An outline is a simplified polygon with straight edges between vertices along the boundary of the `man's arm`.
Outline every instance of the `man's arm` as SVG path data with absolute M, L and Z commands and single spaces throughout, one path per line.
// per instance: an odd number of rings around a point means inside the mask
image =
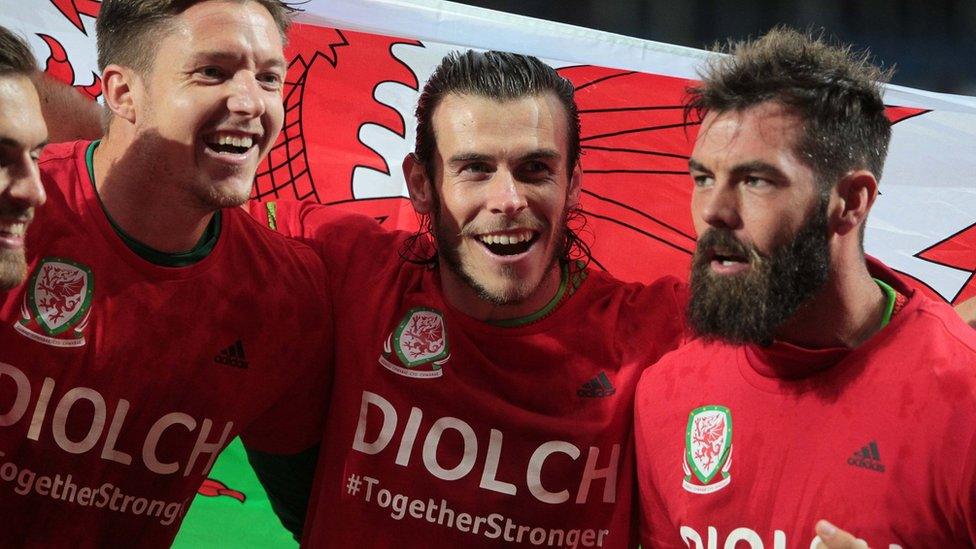
M 71 141 L 82 139 L 92 140 L 102 137 L 102 108 L 98 103 L 87 98 L 72 87 L 57 80 L 41 72 L 37 72 L 32 80 L 37 90 L 41 103 L 42 113 L 48 128 L 49 140 L 53 143 Z
M 272 508 L 284 527 L 292 533 L 296 541 L 300 541 L 309 502 L 314 474 L 319 452 L 319 444 L 297 454 L 279 455 L 252 450 L 245 445 L 249 461 L 268 496 Z

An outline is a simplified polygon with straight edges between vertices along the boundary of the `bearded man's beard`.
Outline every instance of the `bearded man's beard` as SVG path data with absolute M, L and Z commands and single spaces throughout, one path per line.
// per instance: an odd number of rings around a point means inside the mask
M 691 281 L 691 296 L 687 312 L 689 324 L 695 333 L 707 340 L 719 340 L 734 344 L 757 344 L 765 346 L 773 343 L 775 331 L 797 312 L 804 302 L 823 287 L 829 275 L 829 251 L 827 235 L 827 201 L 822 199 L 817 210 L 811 214 L 793 238 L 768 255 L 762 254 L 751 245 L 740 242 L 730 230 L 710 229 L 700 237 L 692 262 Z M 749 258 L 750 268 L 746 273 L 722 276 L 711 273 L 712 250 L 717 248 L 733 256 Z

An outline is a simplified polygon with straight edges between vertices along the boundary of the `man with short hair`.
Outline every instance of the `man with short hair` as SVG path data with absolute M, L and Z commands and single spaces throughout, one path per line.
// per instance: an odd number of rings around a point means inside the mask
M 279 134 L 283 118 L 281 90 L 286 67 L 281 46 L 290 8 L 278 1 L 105 0 L 97 24 L 104 99 L 112 117 L 104 140 L 48 146 L 39 165 L 49 198 L 27 240 L 28 281 L 18 289 L 0 295 L 0 509 L 2 546 L 169 546 L 194 495 L 221 449 L 239 434 L 252 447 L 268 452 L 296 453 L 319 440 L 328 371 L 325 361 L 331 329 L 323 266 L 313 250 L 257 225 L 239 206 L 247 198 L 257 166 Z M 296 332 L 307 338 L 296 345 Z
M 26 231 L 34 216 L 34 209 L 44 204 L 45 194 L 37 165 L 38 158 L 47 140 L 47 133 L 37 93 L 31 80 L 37 69 L 32 53 L 26 43 L 4 27 L 0 27 L 0 291 L 10 290 L 24 281 L 27 269 L 24 244 Z
M 418 132 L 416 151 L 402 163 L 412 202 L 428 231 L 417 235 L 386 231 L 371 219 L 312 204 L 282 202 L 253 205 L 255 215 L 288 234 L 307 238 L 321 253 L 329 270 L 336 322 L 336 367 L 333 391 L 303 543 L 311 547 L 505 547 L 509 546 L 628 547 L 634 543 L 633 500 L 632 394 L 641 370 L 678 344 L 683 287 L 676 279 L 663 279 L 651 285 L 625 284 L 586 266 L 587 253 L 571 228 L 580 190 L 579 125 L 571 84 L 536 58 L 508 53 L 470 51 L 445 57 L 424 88 L 417 108 Z M 282 493 L 281 465 L 271 470 L 271 497 Z M 300 501 L 285 513 L 296 530 L 304 509 Z M 269 479 L 268 464 L 259 457 L 258 468 Z
M 880 87 L 886 75 L 868 62 L 868 57 L 789 30 L 776 29 L 760 39 L 736 44 L 729 55 L 710 65 L 700 86 L 691 91 L 690 111 L 704 117 L 689 164 L 694 185 L 692 211 L 699 240 L 693 260 L 688 321 L 699 338 L 668 355 L 644 374 L 637 389 L 635 426 L 643 544 L 654 547 L 730 547 L 742 541 L 754 546 L 808 546 L 817 520 L 825 517 L 845 526 L 876 547 L 970 547 L 976 537 L 976 337 L 949 307 L 910 289 L 892 270 L 864 255 L 862 241 L 866 218 L 875 200 L 890 134 Z M 830 534 L 833 528 L 819 522 L 818 532 Z

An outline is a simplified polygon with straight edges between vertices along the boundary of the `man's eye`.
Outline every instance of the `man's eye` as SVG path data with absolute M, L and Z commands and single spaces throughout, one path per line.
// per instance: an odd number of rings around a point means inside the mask
M 760 177 L 754 176 L 749 176 L 745 178 L 745 185 L 749 187 L 756 188 L 762 188 L 771 185 L 770 181 L 766 179 Z
M 204 67 L 198 70 L 198 73 L 206 78 L 211 79 L 218 79 L 223 78 L 224 74 L 223 70 L 218 67 Z
M 703 175 L 692 175 L 695 187 L 704 187 L 711 186 L 713 182 L 713 178 L 709 176 Z
M 484 163 L 474 163 L 464 166 L 462 171 L 466 172 L 475 173 L 489 173 L 491 170 L 490 166 Z
M 547 163 L 540 161 L 529 161 L 522 165 L 519 170 L 519 175 L 521 179 L 528 180 L 541 180 L 550 176 L 553 170 L 551 168 Z
M 257 76 L 258 80 L 264 84 L 275 87 L 279 87 L 283 79 L 279 74 L 273 73 L 263 73 Z

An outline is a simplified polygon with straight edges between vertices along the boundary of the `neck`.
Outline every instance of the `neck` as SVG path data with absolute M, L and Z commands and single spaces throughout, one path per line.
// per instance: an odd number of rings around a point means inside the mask
M 133 140 L 109 133 L 94 152 L 93 163 L 96 189 L 104 207 L 116 224 L 132 238 L 145 245 L 160 252 L 175 253 L 192 249 L 201 238 L 215 212 L 190 203 L 185 194 L 178 192 L 182 182 L 167 180 L 165 175 L 160 175 L 156 160 L 141 155 Z
M 517 303 L 505 304 L 497 304 L 483 299 L 476 290 L 463 280 L 441 261 L 438 266 L 444 298 L 455 309 L 477 320 L 485 322 L 512 326 L 521 324 L 518 319 L 527 319 L 555 305 L 554 300 L 560 293 L 564 274 L 563 263 L 557 261 L 543 277 L 537 288 L 525 299 Z
M 819 292 L 807 300 L 793 316 L 776 332 L 776 339 L 811 349 L 835 347 L 856 348 L 880 330 L 887 300 L 884 293 L 870 275 L 862 256 L 858 253 L 857 258 L 849 264 L 832 267 L 827 283 Z

